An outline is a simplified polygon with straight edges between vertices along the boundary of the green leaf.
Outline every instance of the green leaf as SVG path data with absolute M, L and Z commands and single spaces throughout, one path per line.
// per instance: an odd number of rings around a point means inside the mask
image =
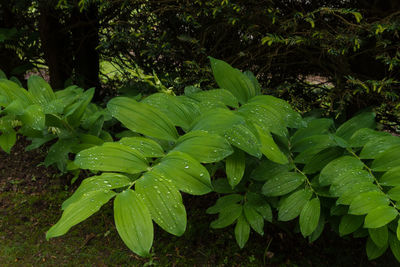
M 238 194 L 231 194 L 218 198 L 218 199 L 215 205 L 212 206 L 207 209 L 206 212 L 208 214 L 216 214 L 223 211 L 224 210 L 228 207 L 232 205 L 236 205 L 243 200 L 243 196 Z
M 252 72 L 247 70 L 243 73 L 250 79 L 253 84 L 255 88 L 256 93 L 254 94 L 259 95 L 261 94 L 261 87 L 258 81 L 257 80 L 257 79 Z
M 9 154 L 11 152 L 11 148 L 13 147 L 16 142 L 17 138 L 16 133 L 13 129 L 8 130 L 10 131 L 4 132 L 0 136 L 0 146 L 5 152 Z
M 51 146 L 47 155 L 44 161 L 44 165 L 47 167 L 55 163 L 56 163 L 58 168 L 63 172 L 66 170 L 66 164 L 68 160 L 69 153 L 72 152 L 72 146 L 76 144 L 77 140 L 75 139 L 58 139 L 58 141 Z
M 339 157 L 343 155 L 343 149 L 341 148 L 336 147 L 332 147 L 323 150 L 314 155 L 305 165 L 303 171 L 306 174 L 312 174 L 320 171 L 330 162 Z
M 324 229 L 325 224 L 325 220 L 323 216 L 321 215 L 319 219 L 317 227 L 314 231 L 308 238 L 310 243 L 311 243 L 318 239 L 322 233 Z
M 390 206 L 379 206 L 368 213 L 365 219 L 364 227 L 367 228 L 378 228 L 383 226 L 387 224 L 393 220 L 398 216 L 398 212 L 394 207 Z
M 31 94 L 34 101 L 37 104 L 44 106 L 49 103 L 53 100 L 55 100 L 55 95 L 52 89 L 48 83 L 42 78 L 38 76 L 32 75 L 28 80 L 28 89 Z
M 240 182 L 243 177 L 245 169 L 245 155 L 243 151 L 239 150 L 235 150 L 235 152 L 226 159 L 226 173 L 229 183 L 233 189 L 239 182 Z
M 4 110 L 4 113 L 9 114 L 16 115 L 20 115 L 24 114 L 24 106 L 20 99 L 15 99 L 17 100 L 13 100 Z
M 329 119 L 321 118 L 323 119 L 315 119 L 308 123 L 307 127 L 297 130 L 291 138 L 291 142 L 294 143 L 298 142 L 303 139 L 314 135 L 319 135 L 329 133 L 329 129 L 333 126 L 333 120 Z
M 339 175 L 344 173 L 349 170 L 360 170 L 364 167 L 363 162 L 362 162 L 356 158 L 351 156 L 343 156 L 341 157 L 336 159 L 327 164 L 322 170 L 319 177 L 320 185 L 323 186 L 330 185 Z
M 243 248 L 247 242 L 249 238 L 250 232 L 250 226 L 246 219 L 242 214 L 237 220 L 237 221 L 234 232 L 235 232 L 235 236 L 237 243 L 241 249 L 242 248 Z
M 94 95 L 94 88 L 92 88 L 87 90 L 82 94 L 81 94 L 75 103 L 65 109 L 65 118 L 66 116 L 68 122 L 71 126 L 76 127 L 80 125 L 85 112 L 87 109 Z
M 197 119 L 194 122 L 191 131 L 200 130 L 207 131 L 211 133 L 214 133 L 222 135 L 226 132 L 226 130 L 238 124 L 245 124 L 245 119 L 233 112 L 227 109 L 216 108 L 207 112 L 203 114 Z
M 118 141 L 118 143 L 131 147 L 131 148 L 136 150 L 144 157 L 160 157 L 164 156 L 164 152 L 162 147 L 156 142 L 150 139 L 142 137 L 124 137 Z
M 250 176 L 253 179 L 257 181 L 266 181 L 272 178 L 278 174 L 284 172 L 288 172 L 289 170 L 289 166 L 287 165 L 278 164 L 269 160 L 262 160 L 259 166 L 256 167 L 252 172 Z
M 381 247 L 378 246 L 373 242 L 371 238 L 368 238 L 366 245 L 366 252 L 369 260 L 372 260 L 377 258 L 381 256 L 387 249 L 388 245 Z
M 368 182 L 373 183 L 374 179 L 368 171 L 364 170 L 348 170 L 338 175 L 338 176 L 332 183 L 332 184 L 329 191 L 332 196 L 339 197 L 348 190 L 349 190 L 356 184 L 361 184 L 365 182 Z
M 215 59 L 216 58 L 209 57 L 211 64 L 212 71 L 215 79 L 220 88 L 225 89 L 229 91 L 238 99 L 241 104 L 246 103 L 251 97 L 255 96 L 256 92 L 256 88 L 252 82 L 248 77 L 238 70 L 232 67 L 227 63 L 223 61 Z
M 361 128 L 354 133 L 350 139 L 349 143 L 351 147 L 362 147 L 366 145 L 369 141 L 385 136 L 390 136 L 390 133 L 379 131 L 374 130 L 369 128 Z
M 378 156 L 391 148 L 395 146 L 399 146 L 400 144 L 400 138 L 395 136 L 382 136 L 384 137 L 375 138 L 371 140 L 365 145 L 360 154 L 360 158 L 365 159 L 374 159 L 378 157 Z
M 221 210 L 218 217 L 215 221 L 211 222 L 210 227 L 216 229 L 218 229 L 226 227 L 234 223 L 239 217 L 242 213 L 243 207 L 242 209 L 242 205 L 234 204 L 232 205 L 226 206 L 225 209 Z
M 376 185 L 370 182 L 361 182 L 363 183 L 358 183 L 351 186 L 351 184 L 348 189 L 348 190 L 341 195 L 337 201 L 337 204 L 350 205 L 354 198 L 360 194 L 365 192 L 369 192 L 373 191 L 378 192 L 380 191 Z
M 397 221 L 396 235 L 398 240 L 400 240 L 400 218 L 398 222 Z
M 71 197 L 70 197 L 62 203 L 62 210 L 64 210 L 70 205 L 78 201 L 83 197 L 89 192 L 94 191 L 104 190 L 108 190 L 120 188 L 127 186 L 131 184 L 131 182 L 129 178 L 123 175 L 115 173 L 104 173 L 98 176 L 94 176 L 84 179 L 81 184 Z
M 183 152 L 188 154 L 197 160 L 203 163 L 209 163 L 216 162 L 220 161 L 233 153 L 233 150 L 229 143 L 222 137 L 216 134 L 212 134 L 205 131 L 192 131 L 180 137 L 173 151 L 178 151 Z
M 312 198 L 314 199 L 308 201 L 304 206 L 301 211 L 299 220 L 300 228 L 301 232 L 304 237 L 306 237 L 312 234 L 315 230 L 317 228 L 320 217 L 320 202 L 318 198 Z
M 400 261 L 400 241 L 392 234 L 390 234 L 389 237 L 389 243 L 391 250 L 393 254 L 399 263 Z
M 259 95 L 261 96 L 256 96 L 249 100 L 249 103 L 259 103 L 273 108 L 277 111 L 281 113 L 281 116 L 286 125 L 291 128 L 299 128 L 304 125 L 304 123 L 300 114 L 292 109 L 292 107 L 284 100 L 268 95 Z
M 153 219 L 161 228 L 170 233 L 177 236 L 181 236 L 185 232 L 187 219 L 186 218 L 186 212 L 183 204 L 181 195 L 178 190 L 174 187 L 172 183 L 165 181 L 150 173 L 147 173 L 139 179 L 138 179 L 135 185 L 136 192 L 140 194 L 145 204 L 149 210 Z
M 213 89 L 215 90 L 210 90 L 197 92 L 192 94 L 190 94 L 190 98 L 192 98 L 196 100 L 201 102 L 208 101 L 212 101 L 219 102 L 224 103 L 222 104 L 235 108 L 239 108 L 238 101 L 228 90 L 222 89 Z
M 395 187 L 389 190 L 387 193 L 390 198 L 391 199 L 395 201 L 400 201 L 400 186 L 396 186 L 398 187 Z
M 269 132 L 262 130 L 260 127 L 256 126 L 261 143 L 261 152 L 270 160 L 279 164 L 286 164 L 288 163 L 288 159 L 286 155 L 282 153 L 278 146 L 273 139 Z
M 81 222 L 86 219 L 99 210 L 101 206 L 108 202 L 108 201 L 117 194 L 112 191 L 106 190 L 98 190 L 94 191 L 89 191 L 86 195 L 75 202 L 70 204 L 64 211 L 60 220 L 54 225 L 50 228 L 46 234 L 47 239 L 63 235 L 73 226 Z
M 380 206 L 385 206 L 389 204 L 389 200 L 387 196 L 381 192 L 371 191 L 373 192 L 365 192 L 360 194 L 355 197 L 351 203 L 349 210 L 349 214 L 360 215 L 366 214 L 368 213 L 374 209 Z
M 265 234 L 264 233 L 264 229 L 263 231 L 264 225 L 264 219 L 262 215 L 256 210 L 256 207 L 255 207 L 247 202 L 246 202 L 243 208 L 244 214 L 246 219 L 250 225 L 252 229 L 261 235 Z
M 0 79 L 7 79 L 7 77 L 5 73 L 0 69 Z
M 311 197 L 312 196 L 312 192 L 308 190 L 300 190 L 291 194 L 282 200 L 281 204 L 279 205 L 278 212 L 278 220 L 283 221 L 288 221 L 293 219 L 300 215 L 301 212 L 303 208 Z
M 344 236 L 354 232 L 355 231 L 362 225 L 364 220 L 364 216 L 349 215 L 345 215 L 341 218 L 339 226 L 339 232 L 340 236 Z
M 393 168 L 400 166 L 400 146 L 395 146 L 381 154 L 378 155 L 372 163 L 371 168 L 374 171 L 387 171 Z
M 389 169 L 387 172 L 386 171 L 383 175 L 379 180 L 380 184 L 387 186 L 400 186 L 400 166 Z
M 324 149 L 329 147 L 336 146 L 337 144 L 334 139 L 331 135 L 323 134 L 325 135 L 315 135 L 307 137 L 304 138 L 297 142 L 292 143 L 293 151 L 296 152 L 302 152 L 312 148 L 320 148 L 320 151 Z
M 337 129 L 336 134 L 338 136 L 342 138 L 347 141 L 349 141 L 353 134 L 358 130 L 362 128 L 375 128 L 376 124 L 375 123 L 375 113 L 371 112 L 365 112 L 353 117 L 344 123 Z
M 264 184 L 262 188 L 262 193 L 267 196 L 279 196 L 284 195 L 293 191 L 300 186 L 304 182 L 305 178 L 302 174 L 293 172 L 287 172 L 285 173 L 281 173 L 275 176 Z
M 142 172 L 147 170 L 148 165 L 145 159 L 134 149 L 128 146 L 122 144 L 116 143 L 105 143 L 101 146 L 98 146 L 87 149 L 80 152 L 76 155 L 75 162 L 80 168 L 85 169 L 105 171 L 111 171 L 124 172 L 133 174 Z
M 36 130 L 42 131 L 41 130 L 45 129 L 45 115 L 41 106 L 34 104 L 36 105 L 31 105 L 26 108 L 21 116 L 21 121 L 28 126 Z
M 10 103 L 15 100 L 19 100 L 23 105 L 24 106 L 28 106 L 32 104 L 33 104 L 33 98 L 31 94 L 26 90 L 14 82 L 8 80 L 2 79 L 0 79 L 0 95 L 4 96 L 7 101 L 5 102 Z
M 128 189 L 117 195 L 114 201 L 114 215 L 115 225 L 121 238 L 128 247 L 130 249 L 135 253 L 143 257 L 149 256 L 152 245 L 154 233 L 151 215 L 147 207 L 137 193 L 132 190 Z
M 132 99 L 124 97 L 116 97 L 108 102 L 107 107 L 111 114 L 129 129 L 132 131 L 160 139 L 162 140 L 175 141 L 178 136 L 176 129 L 166 115 L 157 109 L 144 103 L 140 103 Z
M 224 137 L 234 146 L 257 158 L 261 158 L 262 155 L 260 149 L 260 144 L 257 138 L 249 128 L 248 126 L 237 124 L 239 125 L 234 125 L 230 128 L 224 132 Z
M 379 247 L 387 246 L 388 242 L 388 229 L 386 225 L 383 226 L 378 228 L 369 228 L 368 230 L 370 237 L 375 244 Z
M 202 195 L 210 192 L 212 188 L 210 177 L 207 169 L 203 166 L 197 161 L 188 155 L 184 153 L 175 151 L 169 153 L 162 159 L 160 163 L 152 167 L 151 173 L 160 175 L 159 176 L 163 179 L 174 184 L 175 187 L 180 190 L 187 193 L 194 195 Z

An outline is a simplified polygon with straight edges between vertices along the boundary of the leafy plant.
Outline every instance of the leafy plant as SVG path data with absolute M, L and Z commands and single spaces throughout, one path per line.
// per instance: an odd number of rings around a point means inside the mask
M 399 214 L 397 204 L 399 197 L 400 139 L 387 133 L 375 131 L 375 114 L 366 110 L 338 127 L 332 119 L 311 117 L 303 118 L 284 101 L 274 97 L 260 94 L 260 87 L 252 74 L 247 72 L 243 73 L 224 62 L 211 58 L 211 64 L 216 81 L 220 89 L 205 91 L 191 87 L 186 88 L 184 96 L 173 96 L 161 93 L 153 94 L 139 101 L 125 97 L 116 97 L 107 104 L 108 112 L 131 131 L 130 136 L 114 142 L 107 142 L 81 151 L 76 155 L 74 164 L 80 168 L 92 170 L 96 175 L 84 180 L 75 193 L 62 204 L 63 213 L 61 218 L 46 234 L 47 238 L 63 235 L 72 227 L 99 210 L 101 206 L 114 198 L 114 218 L 117 230 L 125 244 L 134 252 L 142 256 L 148 256 L 153 242 L 153 221 L 169 233 L 179 236 L 186 231 L 186 212 L 180 192 L 196 195 L 202 195 L 214 191 L 221 194 L 215 205 L 207 209 L 208 214 L 218 214 L 218 218 L 211 223 L 211 228 L 222 228 L 235 224 L 234 234 L 240 247 L 244 247 L 252 230 L 263 236 L 265 222 L 286 221 L 296 220 L 301 234 L 312 242 L 319 237 L 328 223 L 342 236 L 352 234 L 356 237 L 367 237 L 366 253 L 370 259 L 378 258 L 389 246 L 399 260 Z

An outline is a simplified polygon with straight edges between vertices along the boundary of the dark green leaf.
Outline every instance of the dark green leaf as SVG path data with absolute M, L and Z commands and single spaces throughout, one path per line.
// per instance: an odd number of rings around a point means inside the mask
M 339 226 L 339 230 L 340 236 L 343 236 L 352 233 L 358 229 L 363 223 L 364 219 L 364 216 L 348 215 L 344 215 L 341 219 Z
M 371 260 L 375 259 L 379 257 L 386 251 L 388 246 L 379 247 L 373 242 L 371 238 L 368 238 L 366 245 L 366 252 L 369 260 Z
M 383 226 L 387 224 L 393 220 L 398 216 L 398 212 L 394 207 L 390 206 L 383 206 L 383 205 L 376 208 L 369 212 L 365 218 L 364 228 L 378 228 Z
M 218 199 L 215 205 L 214 205 L 210 207 L 206 210 L 207 214 L 215 214 L 221 212 L 228 207 L 232 205 L 236 205 L 243 200 L 243 196 L 238 194 L 231 194 L 218 198 Z
M 352 135 L 352 136 L 349 142 L 350 146 L 353 147 L 361 147 L 366 145 L 369 141 L 385 136 L 390 136 L 390 133 L 379 131 L 374 130 L 369 128 L 362 128 L 358 130 Z
M 375 138 L 371 140 L 365 145 L 360 154 L 360 158 L 365 159 L 374 159 L 378 157 L 378 156 L 391 148 L 395 146 L 399 146 L 400 144 L 400 138 L 395 136 L 382 136 L 384 137 Z
M 243 151 L 241 150 L 235 150 L 235 152 L 226 159 L 226 173 L 229 183 L 233 189 L 239 182 L 240 182 L 243 177 L 245 169 L 245 155 Z
M 247 242 L 249 238 L 250 230 L 250 226 L 246 219 L 242 214 L 237 220 L 237 221 L 234 232 L 235 232 L 235 236 L 237 243 L 241 249 L 242 248 L 243 248 Z
M 330 119 L 320 118 L 322 119 L 315 119 L 308 123 L 307 127 L 299 129 L 295 133 L 291 138 L 291 142 L 294 143 L 298 142 L 305 138 L 315 135 L 319 135 L 328 133 L 330 128 L 333 126 L 333 121 Z
M 342 138 L 347 141 L 349 141 L 352 135 L 358 130 L 362 128 L 375 128 L 376 124 L 375 123 L 375 113 L 371 112 L 365 112 L 353 117 L 349 120 L 344 123 L 337 129 L 336 134 L 338 136 Z
M 305 178 L 302 174 L 293 172 L 287 172 L 285 173 L 281 173 L 268 180 L 263 186 L 262 189 L 262 193 L 267 196 L 279 196 L 284 195 L 293 191 L 297 188 L 304 182 Z
M 288 221 L 293 219 L 300 215 L 301 212 L 303 208 L 311 197 L 312 196 L 312 192 L 308 190 L 300 190 L 291 194 L 282 200 L 280 206 L 279 204 L 278 213 L 278 220 L 283 221 Z
M 255 180 L 258 181 L 266 181 L 272 178 L 276 175 L 283 172 L 288 172 L 289 170 L 289 166 L 287 165 L 278 164 L 269 160 L 263 160 L 259 166 L 253 170 L 250 177 Z
M 386 225 L 383 226 L 378 228 L 369 228 L 368 230 L 370 237 L 377 246 L 380 247 L 387 246 L 388 242 L 388 229 Z
M 398 239 L 392 234 L 390 234 L 389 237 L 389 243 L 391 250 L 393 254 L 397 260 L 399 263 L 400 261 L 400 243 L 399 239 Z
M 339 158 L 332 161 L 323 168 L 320 174 L 319 179 L 321 185 L 324 186 L 331 184 L 339 175 L 344 173 L 349 170 L 361 170 L 364 166 L 363 162 L 362 162 L 356 158 L 351 156 L 343 156 Z
M 300 228 L 301 232 L 304 237 L 306 237 L 312 234 L 315 230 L 317 228 L 320 217 L 320 202 L 318 198 L 312 198 L 314 199 L 308 201 L 304 206 L 301 211 L 299 220 Z
M 306 174 L 310 174 L 318 172 L 322 170 L 328 163 L 337 158 L 343 155 L 343 149 L 336 147 L 331 147 L 333 148 L 328 148 L 323 150 L 316 154 L 308 161 L 304 167 L 303 172 Z
M 190 97 L 197 100 L 201 102 L 206 101 L 210 101 L 221 102 L 226 105 L 234 108 L 238 108 L 239 107 L 238 102 L 238 100 L 228 91 L 224 89 L 213 89 L 215 90 L 202 91 L 191 94 Z
M 218 229 L 226 227 L 234 223 L 239 217 L 242 213 L 243 208 L 242 207 L 242 206 L 237 204 L 233 204 L 233 205 L 226 206 L 223 210 L 220 211 L 218 219 L 210 223 L 211 228 Z
M 400 145 L 391 148 L 383 153 L 378 155 L 372 163 L 371 168 L 374 171 L 387 171 L 393 168 L 400 166 Z
M 255 207 L 247 202 L 244 206 L 244 214 L 246 219 L 249 223 L 252 229 L 261 235 L 265 234 L 264 233 L 264 229 L 263 231 L 264 225 L 264 219 L 262 215 L 258 212 L 257 211 Z
M 349 214 L 360 215 L 367 214 L 376 208 L 382 206 L 386 206 L 389 204 L 389 200 L 387 196 L 381 192 L 377 192 L 373 191 L 371 192 L 365 192 L 360 194 L 355 197 L 351 203 L 349 210 Z

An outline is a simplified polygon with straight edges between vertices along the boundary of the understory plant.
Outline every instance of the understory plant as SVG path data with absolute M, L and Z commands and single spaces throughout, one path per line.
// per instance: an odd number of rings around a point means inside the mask
M 252 230 L 263 236 L 265 222 L 278 223 L 293 221 L 294 229 L 313 242 L 320 236 L 325 228 L 329 226 L 341 236 L 350 235 L 366 239 L 366 251 L 369 259 L 376 259 L 389 248 L 400 262 L 400 234 L 398 202 L 400 198 L 400 138 L 375 130 L 375 114 L 370 111 L 362 112 L 341 125 L 336 125 L 333 119 L 308 116 L 304 118 L 285 101 L 268 95 L 262 95 L 260 86 L 252 73 L 248 72 L 243 73 L 222 61 L 211 58 L 211 65 L 218 89 L 203 91 L 195 87 L 186 87 L 184 95 L 177 96 L 161 93 L 152 94 L 139 100 L 127 97 L 116 97 L 109 101 L 106 112 L 127 128 L 122 137 L 114 141 L 110 139 L 80 150 L 71 164 L 78 168 L 92 171 L 94 176 L 85 179 L 71 197 L 62 204 L 63 213 L 60 219 L 46 234 L 47 239 L 63 235 L 72 227 L 98 211 L 106 202 L 113 201 L 115 225 L 120 237 L 131 250 L 141 256 L 149 256 L 154 236 L 154 223 L 171 234 L 179 236 L 185 232 L 187 220 L 181 193 L 203 195 L 212 192 L 218 193 L 219 197 L 215 204 L 207 209 L 207 213 L 218 215 L 210 226 L 214 228 L 223 228 L 234 224 L 234 233 L 239 246 L 244 247 Z

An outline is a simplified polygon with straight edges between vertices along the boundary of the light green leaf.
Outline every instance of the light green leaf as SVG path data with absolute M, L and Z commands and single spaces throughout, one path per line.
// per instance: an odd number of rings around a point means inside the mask
M 378 207 L 382 206 L 386 206 L 389 204 L 389 200 L 387 196 L 381 192 L 371 191 L 373 192 L 365 192 L 360 194 L 355 197 L 351 203 L 349 210 L 349 213 L 352 214 L 357 215 L 361 215 L 366 214 Z
M 353 134 L 358 130 L 362 128 L 370 128 L 374 129 L 376 125 L 375 120 L 375 113 L 371 112 L 365 112 L 353 117 L 344 123 L 337 129 L 336 134 L 338 136 L 342 138 L 347 141 L 349 141 Z
M 253 205 L 247 202 L 246 202 L 243 208 L 245 217 L 246 219 L 249 223 L 252 229 L 261 235 L 265 234 L 264 233 L 264 229 L 263 231 L 264 225 L 264 220 L 263 216 L 259 213 Z
M 279 206 L 278 211 L 278 220 L 283 221 L 288 221 L 293 219 L 300 215 L 301 212 L 303 208 L 311 197 L 312 196 L 312 192 L 308 190 L 300 190 L 291 194 L 282 200 Z
M 65 109 L 65 117 L 66 117 L 69 124 L 75 127 L 79 126 L 80 125 L 85 112 L 90 105 L 90 103 L 94 95 L 94 88 L 92 88 L 87 90 L 79 96 L 79 98 L 71 105 L 66 108 Z
M 161 228 L 170 233 L 177 236 L 181 236 L 185 232 L 187 219 L 186 218 L 186 212 L 183 204 L 181 195 L 178 190 L 174 187 L 172 183 L 163 180 L 150 173 L 147 173 L 138 180 L 135 185 L 136 192 L 140 194 L 145 204 L 149 210 L 153 219 Z
M 116 97 L 108 102 L 107 107 L 111 114 L 129 129 L 135 132 L 154 137 L 162 140 L 175 141 L 178 136 L 176 129 L 166 115 L 157 109 L 144 103 L 140 103 L 132 99 L 124 97 Z
M 87 149 L 80 152 L 76 155 L 75 162 L 80 168 L 85 169 L 105 171 L 111 171 L 124 172 L 133 174 L 142 172 L 147 170 L 148 164 L 141 154 L 138 153 L 137 150 L 125 145 L 117 143 L 105 143 L 101 146 L 98 146 Z
M 398 216 L 398 212 L 394 207 L 390 206 L 383 206 L 383 205 L 376 208 L 369 212 L 365 218 L 364 228 L 378 228 L 383 226 L 387 224 L 393 220 Z
M 211 180 L 207 169 L 194 159 L 187 154 L 178 151 L 174 151 L 169 153 L 162 159 L 160 163 L 152 167 L 151 173 L 160 175 L 159 176 L 163 179 L 174 184 L 177 189 L 190 194 L 195 195 L 200 195 L 208 193 L 212 190 Z
M 384 172 L 383 176 L 379 179 L 379 181 L 382 185 L 389 186 L 400 186 L 400 166 L 389 169 L 385 174 Z
M 285 173 L 281 173 L 268 180 L 263 186 L 262 189 L 262 193 L 267 196 L 279 196 L 284 195 L 293 191 L 297 188 L 304 182 L 305 178 L 302 174 L 293 172 L 287 172 Z
M 399 263 L 400 261 L 400 241 L 392 234 L 390 234 L 389 237 L 389 243 L 391 250 L 393 254 Z
M 111 198 L 115 196 L 115 192 L 107 190 L 98 190 L 94 191 L 89 191 L 86 195 L 75 202 L 70 204 L 64 211 L 60 220 L 54 225 L 50 228 L 46 234 L 47 239 L 63 235 L 73 226 L 81 222 L 86 219 L 99 210 L 101 206 L 108 202 Z
M 226 227 L 234 223 L 239 217 L 242 213 L 243 207 L 242 209 L 242 205 L 234 204 L 232 205 L 226 206 L 225 209 L 221 210 L 218 217 L 215 221 L 211 222 L 210 227 L 216 229 L 218 229 Z
M 13 129 L 11 129 L 6 132 L 3 132 L 0 136 L 0 146 L 5 152 L 9 154 L 11 152 L 11 148 L 13 147 L 17 140 L 16 133 Z
M 400 218 L 398 222 L 397 221 L 396 235 L 398 240 L 400 240 Z
M 354 232 L 355 231 L 362 225 L 364 220 L 364 216 L 348 215 L 344 215 L 341 219 L 339 226 L 339 232 L 340 236 L 344 236 Z
M 246 219 L 242 214 L 237 220 L 237 221 L 234 232 L 235 232 L 235 236 L 237 243 L 241 249 L 242 248 L 243 248 L 247 242 L 249 238 L 250 232 L 250 226 Z
M 387 249 L 388 245 L 381 247 L 378 246 L 373 242 L 371 238 L 368 238 L 366 245 L 366 252 L 369 260 L 372 260 L 377 258 L 381 256 Z
M 135 253 L 143 257 L 149 256 L 154 234 L 153 225 L 150 212 L 147 207 L 137 193 L 132 190 L 128 189 L 117 195 L 114 201 L 114 219 L 116 228 L 121 238 L 128 247 L 130 249 Z
M 400 201 L 400 186 L 396 186 L 398 187 L 395 187 L 389 190 L 387 193 L 390 198 L 391 199 L 395 201 Z
M 342 194 L 336 202 L 337 204 L 350 205 L 354 198 L 360 194 L 365 192 L 369 192 L 373 191 L 378 192 L 380 191 L 376 185 L 370 182 L 365 182 L 361 183 L 358 183 L 351 186 L 349 186 L 348 190 Z
M 378 228 L 369 228 L 368 230 L 370 238 L 372 239 L 375 244 L 379 247 L 387 246 L 388 242 L 388 229 L 386 225 L 383 226 Z
M 28 126 L 36 130 L 42 131 L 45 127 L 45 115 L 41 106 L 34 104 L 36 105 L 31 105 L 26 108 L 20 118 L 23 123 Z
M 243 177 L 245 169 L 245 155 L 243 151 L 241 150 L 235 150 L 235 152 L 226 159 L 226 173 L 229 183 L 233 189 L 239 182 L 240 182 Z
M 369 128 L 362 128 L 358 130 L 352 135 L 352 136 L 349 142 L 350 146 L 353 147 L 362 147 L 366 145 L 369 141 L 385 136 L 390 136 L 390 133 L 379 131 L 374 130 Z
M 400 166 L 400 145 L 391 148 L 383 153 L 378 155 L 372 163 L 371 168 L 374 171 L 387 171 L 393 168 Z
M 243 200 L 243 196 L 238 194 L 231 194 L 218 198 L 218 199 L 215 205 L 212 206 L 207 209 L 206 212 L 208 214 L 216 214 L 223 211 L 224 210 L 228 207 L 232 205 L 236 205 Z
M 351 156 L 343 156 L 332 161 L 325 166 L 322 170 L 319 177 L 320 184 L 321 186 L 325 186 L 330 184 L 340 175 L 344 173 L 349 170 L 360 170 L 364 167 L 363 162 L 362 162 L 356 158 Z
M 202 102 L 207 101 L 211 101 L 220 102 L 226 105 L 235 108 L 239 108 L 238 101 L 228 90 L 222 89 L 213 89 L 215 90 L 202 91 L 191 94 L 190 93 L 190 98 L 192 98 L 198 101 Z
M 192 131 L 180 137 L 173 151 L 178 151 L 183 152 L 188 154 L 200 162 L 205 163 L 210 163 L 220 161 L 228 156 L 233 153 L 233 150 L 228 142 L 222 137 L 216 134 L 212 134 L 205 131 Z
M 64 210 L 70 205 L 78 201 L 83 197 L 89 192 L 94 191 L 104 190 L 108 190 L 120 188 L 127 186 L 131 184 L 131 182 L 129 178 L 123 175 L 115 173 L 104 173 L 98 176 L 94 176 L 84 179 L 81 184 L 71 197 L 70 197 L 62 203 L 62 210 Z
M 223 61 L 210 57 L 211 66 L 213 73 L 215 79 L 220 88 L 225 89 L 229 91 L 238 99 L 240 103 L 244 104 L 245 103 L 256 94 L 256 89 L 254 85 L 250 79 L 245 75 L 237 69 L 233 68 L 227 63 Z
M 261 158 L 262 155 L 260 149 L 260 144 L 257 138 L 249 128 L 248 126 L 237 124 L 228 129 L 224 133 L 224 137 L 234 146 L 257 158 Z
M 28 89 L 30 94 L 31 94 L 34 101 L 37 104 L 44 106 L 51 102 L 51 101 L 56 99 L 55 95 L 52 89 L 48 83 L 42 78 L 38 76 L 33 75 L 29 77 L 28 82 Z
M 305 165 L 303 171 L 306 174 L 310 174 L 315 173 L 320 171 L 330 162 L 339 157 L 343 155 L 343 150 L 342 148 L 334 147 L 330 147 L 332 148 L 327 148 L 319 152 L 313 156 L 312 157 Z
M 320 217 L 320 202 L 318 198 L 312 198 L 314 199 L 308 201 L 304 206 L 301 211 L 299 220 L 300 228 L 301 232 L 304 237 L 306 237 L 312 234 L 315 230 L 317 228 Z
M 33 104 L 33 98 L 31 94 L 26 90 L 14 82 L 8 80 L 2 79 L 0 79 L 0 95 L 4 96 L 6 100 L 7 103 L 10 103 L 15 100 L 19 100 L 23 105 L 24 106 L 28 106 L 32 104 Z
M 400 145 L 400 138 L 395 136 L 382 136 L 384 137 L 374 138 L 366 143 L 360 154 L 360 158 L 365 159 L 374 159 L 378 157 L 381 154 L 393 147 L 398 146 Z
M 131 147 L 131 148 L 136 150 L 144 157 L 162 157 L 164 154 L 163 148 L 156 142 L 153 140 L 147 138 L 141 137 L 124 137 L 118 141 L 118 143 Z
M 278 146 L 273 139 L 269 132 L 262 130 L 261 127 L 256 126 L 261 144 L 261 152 L 270 160 L 279 164 L 286 164 L 288 163 L 288 159 L 286 155 L 282 153 Z

